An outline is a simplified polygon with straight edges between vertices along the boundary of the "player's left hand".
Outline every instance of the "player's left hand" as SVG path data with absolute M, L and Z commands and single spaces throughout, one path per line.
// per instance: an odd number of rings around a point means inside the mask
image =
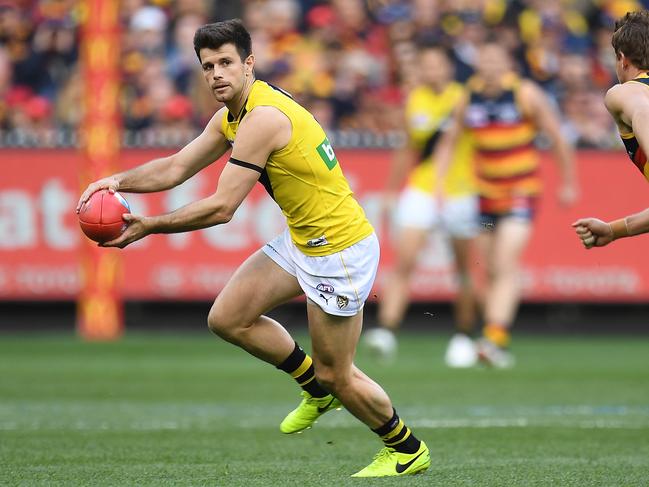
M 127 226 L 123 233 L 117 238 L 113 240 L 98 244 L 102 247 L 114 247 L 123 248 L 132 243 L 146 236 L 151 233 L 150 227 L 147 223 L 147 217 L 135 215 L 131 213 L 126 213 L 122 215 L 122 219 L 127 223 Z

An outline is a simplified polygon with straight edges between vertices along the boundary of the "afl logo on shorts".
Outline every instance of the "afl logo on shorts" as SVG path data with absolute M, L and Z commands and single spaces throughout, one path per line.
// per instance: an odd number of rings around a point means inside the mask
M 318 291 L 332 294 L 336 291 L 332 285 L 324 283 L 319 283 L 316 287 Z
M 349 303 L 349 298 L 345 296 L 338 295 L 336 298 L 336 302 L 339 309 L 343 309 L 347 307 Z

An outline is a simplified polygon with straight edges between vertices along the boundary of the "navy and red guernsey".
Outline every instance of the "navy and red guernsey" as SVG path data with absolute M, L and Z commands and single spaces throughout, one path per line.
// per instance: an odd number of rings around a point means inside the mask
M 634 164 L 640 171 L 649 182 L 649 166 L 647 163 L 647 156 L 639 145 L 638 141 L 633 132 L 620 134 L 627 153 Z M 630 81 L 641 83 L 648 87 L 649 87 L 649 76 L 645 73 Z

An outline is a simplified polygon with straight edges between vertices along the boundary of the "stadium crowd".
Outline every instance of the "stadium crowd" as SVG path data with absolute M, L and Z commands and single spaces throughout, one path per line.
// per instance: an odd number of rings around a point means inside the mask
M 416 46 L 419 41 L 436 42 L 447 46 L 455 61 L 457 79 L 464 82 L 472 73 L 477 45 L 493 35 L 515 55 L 521 75 L 532 77 L 546 90 L 562 115 L 563 131 L 576 146 L 606 148 L 619 144 L 615 128 L 602 103 L 603 94 L 615 81 L 614 56 L 610 43 L 614 19 L 649 2 L 634 0 L 236 0 L 123 0 L 120 10 L 122 24 L 123 124 L 127 131 L 149 131 L 191 137 L 204 125 L 217 107 L 203 81 L 192 43 L 194 31 L 204 23 L 240 16 L 251 31 L 256 58 L 256 75 L 291 92 L 328 130 L 355 131 L 383 134 L 398 132 L 402 127 L 402 101 L 417 79 Z M 54 128 L 74 131 L 82 119 L 82 80 L 79 67 L 79 3 L 74 0 L 0 0 L 0 130 L 34 133 Z

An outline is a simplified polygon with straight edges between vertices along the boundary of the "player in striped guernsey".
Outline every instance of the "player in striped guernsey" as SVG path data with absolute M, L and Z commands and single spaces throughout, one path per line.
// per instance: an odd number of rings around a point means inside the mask
M 649 149 L 649 14 L 646 10 L 628 13 L 616 22 L 612 43 L 616 56 L 616 73 L 620 83 L 608 90 L 605 99 L 605 104 L 616 123 L 627 152 L 631 160 L 647 180 L 649 180 L 649 164 L 647 164 L 647 154 Z M 649 208 L 638 213 L 609 222 L 594 218 L 582 218 L 572 224 L 586 249 L 604 246 L 619 238 L 626 237 L 649 232 Z
M 564 204 L 572 203 L 576 197 L 576 185 L 572 151 L 561 134 L 559 120 L 544 92 L 533 82 L 518 77 L 514 72 L 509 53 L 499 44 L 487 42 L 480 49 L 475 77 L 469 81 L 469 89 L 464 101 L 457 108 L 453 121 L 438 146 L 435 156 L 441 171 L 449 163 L 451 150 L 455 145 L 461 129 L 468 129 L 473 136 L 482 228 L 478 241 L 486 266 L 486 280 L 483 298 L 483 310 L 485 325 L 482 338 L 479 342 L 479 357 L 492 366 L 505 367 L 513 365 L 513 357 L 507 350 L 510 340 L 509 330 L 514 319 L 520 296 L 519 275 L 520 258 L 530 237 L 536 202 L 541 190 L 541 182 L 538 172 L 538 154 L 533 142 L 539 132 L 545 133 L 551 142 L 555 157 L 560 166 L 562 181 L 558 194 L 560 201 Z

